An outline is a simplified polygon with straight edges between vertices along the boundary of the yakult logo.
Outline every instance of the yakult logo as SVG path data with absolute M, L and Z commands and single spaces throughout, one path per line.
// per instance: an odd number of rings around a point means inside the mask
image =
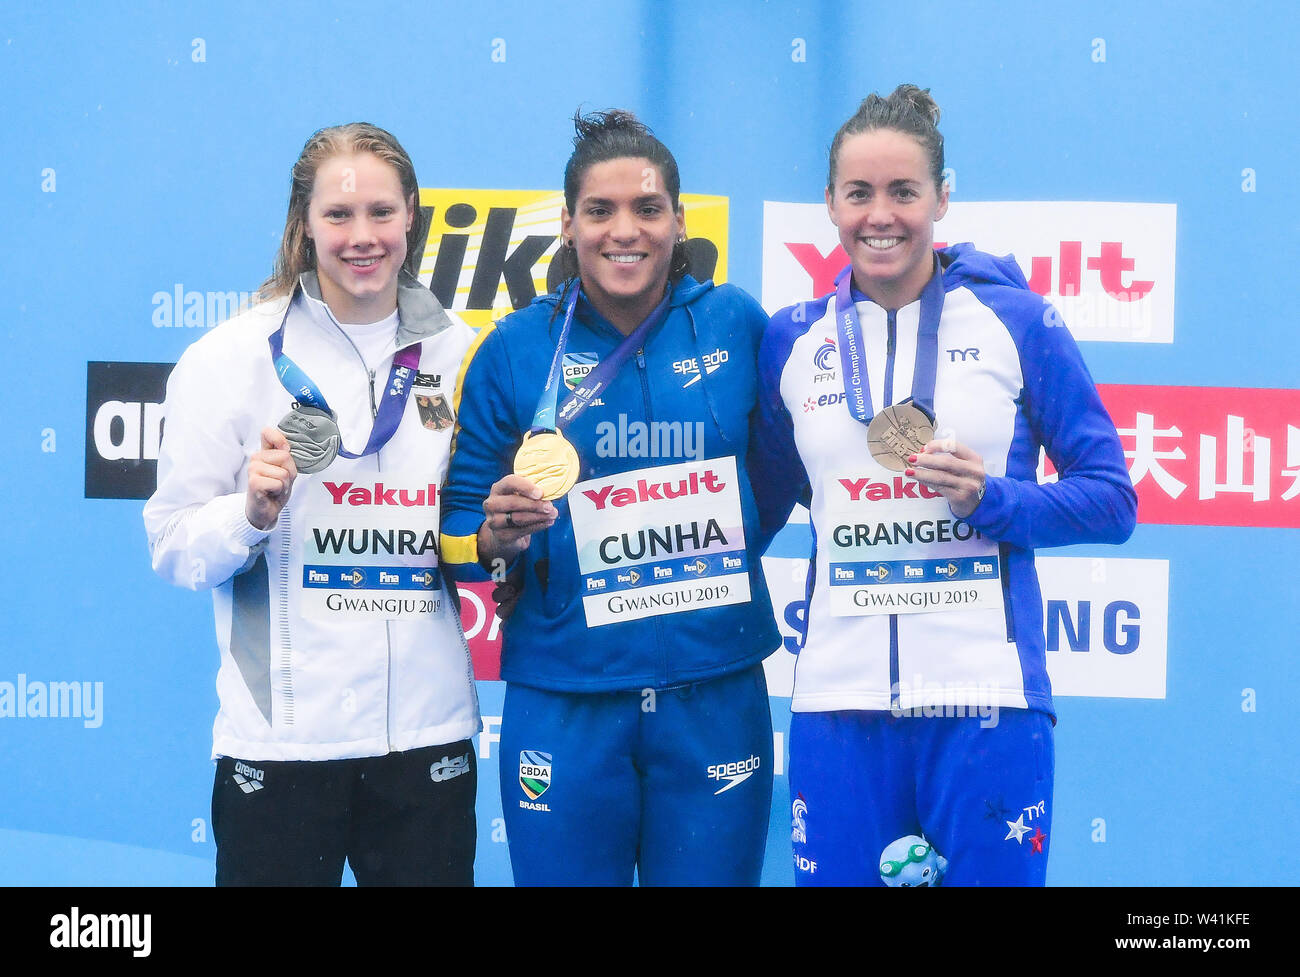
M 1172 342 L 1176 205 L 1102 202 L 954 202 L 936 229 L 936 247 L 967 240 L 986 253 L 1015 256 L 1032 289 L 1052 303 L 1058 313 L 1046 324 L 1067 326 L 1076 339 L 1089 341 Z M 770 311 L 832 292 L 835 277 L 849 262 L 822 204 L 765 203 L 763 305 Z
M 857 479 L 841 477 L 838 481 L 853 501 L 881 501 L 895 499 L 932 499 L 941 497 L 941 493 L 910 479 L 897 476 L 890 482 L 879 482 L 866 478 Z
M 691 472 L 688 477 L 665 481 L 652 481 L 642 478 L 627 486 L 610 485 L 598 490 L 585 490 L 581 493 L 593 502 L 597 511 L 605 510 L 607 504 L 617 508 L 644 502 L 669 500 L 699 494 L 703 492 L 720 493 L 727 487 L 727 483 L 721 481 L 711 468 L 701 472 Z
M 430 483 L 424 489 L 412 490 L 387 487 L 380 481 L 369 487 L 355 485 L 351 482 L 338 483 L 326 481 L 323 485 L 331 497 L 333 504 L 356 506 L 391 506 L 414 507 L 437 504 L 437 485 Z

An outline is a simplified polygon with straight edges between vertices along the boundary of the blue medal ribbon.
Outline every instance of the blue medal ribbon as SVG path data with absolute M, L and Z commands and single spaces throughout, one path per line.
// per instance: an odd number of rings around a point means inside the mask
M 364 450 L 359 453 L 349 452 L 340 445 L 339 454 L 345 458 L 356 459 L 375 453 L 386 445 L 399 427 L 414 376 L 420 362 L 421 344 L 415 343 L 397 352 L 394 357 L 386 390 L 374 419 L 371 433 Z M 279 327 L 268 339 L 272 359 L 282 386 L 295 398 L 296 403 L 318 408 L 335 417 L 324 396 L 311 378 L 289 357 L 283 352 L 283 341 L 288 315 L 287 311 Z
M 862 424 L 869 424 L 874 415 L 859 317 L 851 294 L 852 266 L 841 272 L 837 285 L 835 309 L 838 344 L 848 408 L 852 416 Z M 943 270 L 936 254 L 934 270 L 920 297 L 919 329 L 910 401 L 934 419 L 934 394 L 937 371 L 937 340 L 944 299 Z
M 545 387 L 538 402 L 529 433 L 533 434 L 551 431 L 563 431 L 597 398 L 613 379 L 622 365 L 634 352 L 642 347 L 647 335 L 666 314 L 672 290 L 666 289 L 664 297 L 645 319 L 617 346 L 613 352 L 588 373 L 565 401 L 557 413 L 557 405 L 563 358 L 581 289 L 580 282 L 574 279 L 568 287 L 570 291 L 565 308 L 565 315 Z

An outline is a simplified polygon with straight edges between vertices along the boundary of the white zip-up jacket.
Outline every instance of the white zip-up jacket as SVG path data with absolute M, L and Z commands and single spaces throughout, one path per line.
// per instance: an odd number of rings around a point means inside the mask
M 942 706 L 993 706 L 1054 712 L 1046 666 L 1041 595 L 1034 565 L 1035 548 L 1089 542 L 1124 542 L 1135 528 L 1136 498 L 1116 431 L 1073 339 L 1041 296 L 1030 291 L 1014 259 L 989 256 L 963 243 L 938 251 L 941 270 L 927 287 L 944 293 L 936 335 L 923 345 L 919 337 L 922 300 L 890 312 L 855 293 L 871 416 L 932 384 L 936 434 L 953 437 L 983 457 L 987 492 L 972 514 L 959 520 L 939 493 L 880 464 L 870 453 L 867 428 L 850 414 L 833 294 L 774 315 L 760 350 L 760 430 L 750 467 L 761 516 L 768 529 L 782 526 L 796 499 L 809 505 L 814 540 L 803 639 L 795 670 L 792 711 L 913 710 Z M 1055 484 L 1039 485 L 1036 474 L 1041 446 L 1060 474 Z
M 467 739 L 480 729 L 470 654 L 438 563 L 439 503 L 454 425 L 451 407 L 458 368 L 474 334 L 467 325 L 441 308 L 429 291 L 403 272 L 398 291 L 399 324 L 391 347 L 372 372 L 322 300 L 315 273 L 305 273 L 293 298 L 264 303 L 222 324 L 186 350 L 169 378 L 156 490 L 145 506 L 144 519 L 156 572 L 181 587 L 212 590 L 221 663 L 217 679 L 220 708 L 214 727 L 213 755 L 253 760 L 318 760 L 373 756 Z M 270 531 L 257 530 L 245 518 L 248 461 L 261 447 L 261 430 L 280 421 L 293 404 L 272 363 L 267 339 L 284 323 L 284 352 L 314 381 L 336 415 L 345 448 L 359 453 L 370 437 L 375 406 L 386 394 L 393 353 L 421 341 L 420 362 L 397 430 L 381 450 L 360 459 L 337 458 L 321 473 L 296 476 L 290 499 Z

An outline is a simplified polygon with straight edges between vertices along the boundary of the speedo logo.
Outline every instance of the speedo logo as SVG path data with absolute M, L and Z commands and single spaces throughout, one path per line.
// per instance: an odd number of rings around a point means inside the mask
M 706 771 L 708 779 L 718 781 L 728 781 L 715 792 L 715 796 L 729 790 L 748 779 L 761 766 L 761 759 L 755 755 L 751 755 L 748 759 L 721 764 L 708 766 Z
M 847 491 L 852 501 L 879 501 L 895 499 L 941 498 L 941 493 L 917 482 L 897 475 L 889 482 L 872 481 L 868 478 L 856 479 L 842 478 L 838 479 L 839 484 Z
M 729 352 L 724 349 L 718 348 L 711 353 L 704 354 L 701 358 L 689 358 L 673 362 L 672 367 L 674 374 L 692 376 L 682 387 L 688 387 L 701 380 L 701 360 L 703 364 L 704 373 L 712 374 L 729 360 Z
M 345 504 L 353 506 L 380 506 L 384 505 L 408 507 L 416 507 L 437 504 L 437 486 L 432 483 L 427 484 L 427 488 L 417 490 L 399 489 L 392 487 L 387 487 L 381 482 L 374 483 L 372 487 L 358 486 L 351 482 L 337 483 L 327 481 L 323 483 L 334 504 L 339 505 Z

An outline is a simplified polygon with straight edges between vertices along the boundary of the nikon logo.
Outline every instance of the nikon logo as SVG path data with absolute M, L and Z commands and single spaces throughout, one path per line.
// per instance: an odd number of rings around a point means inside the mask
M 559 221 L 563 195 L 550 191 L 421 189 L 421 204 L 429 229 L 419 275 L 444 307 L 462 313 L 469 325 L 480 328 L 504 312 L 519 309 L 530 303 L 540 291 L 553 291 L 573 269 L 553 260 L 559 250 Z M 719 247 L 706 233 L 707 221 L 701 219 L 687 243 L 688 273 L 701 282 L 714 277 L 719 265 Z M 682 194 L 683 201 L 689 208 L 693 195 Z M 719 198 L 695 198 L 712 202 Z

